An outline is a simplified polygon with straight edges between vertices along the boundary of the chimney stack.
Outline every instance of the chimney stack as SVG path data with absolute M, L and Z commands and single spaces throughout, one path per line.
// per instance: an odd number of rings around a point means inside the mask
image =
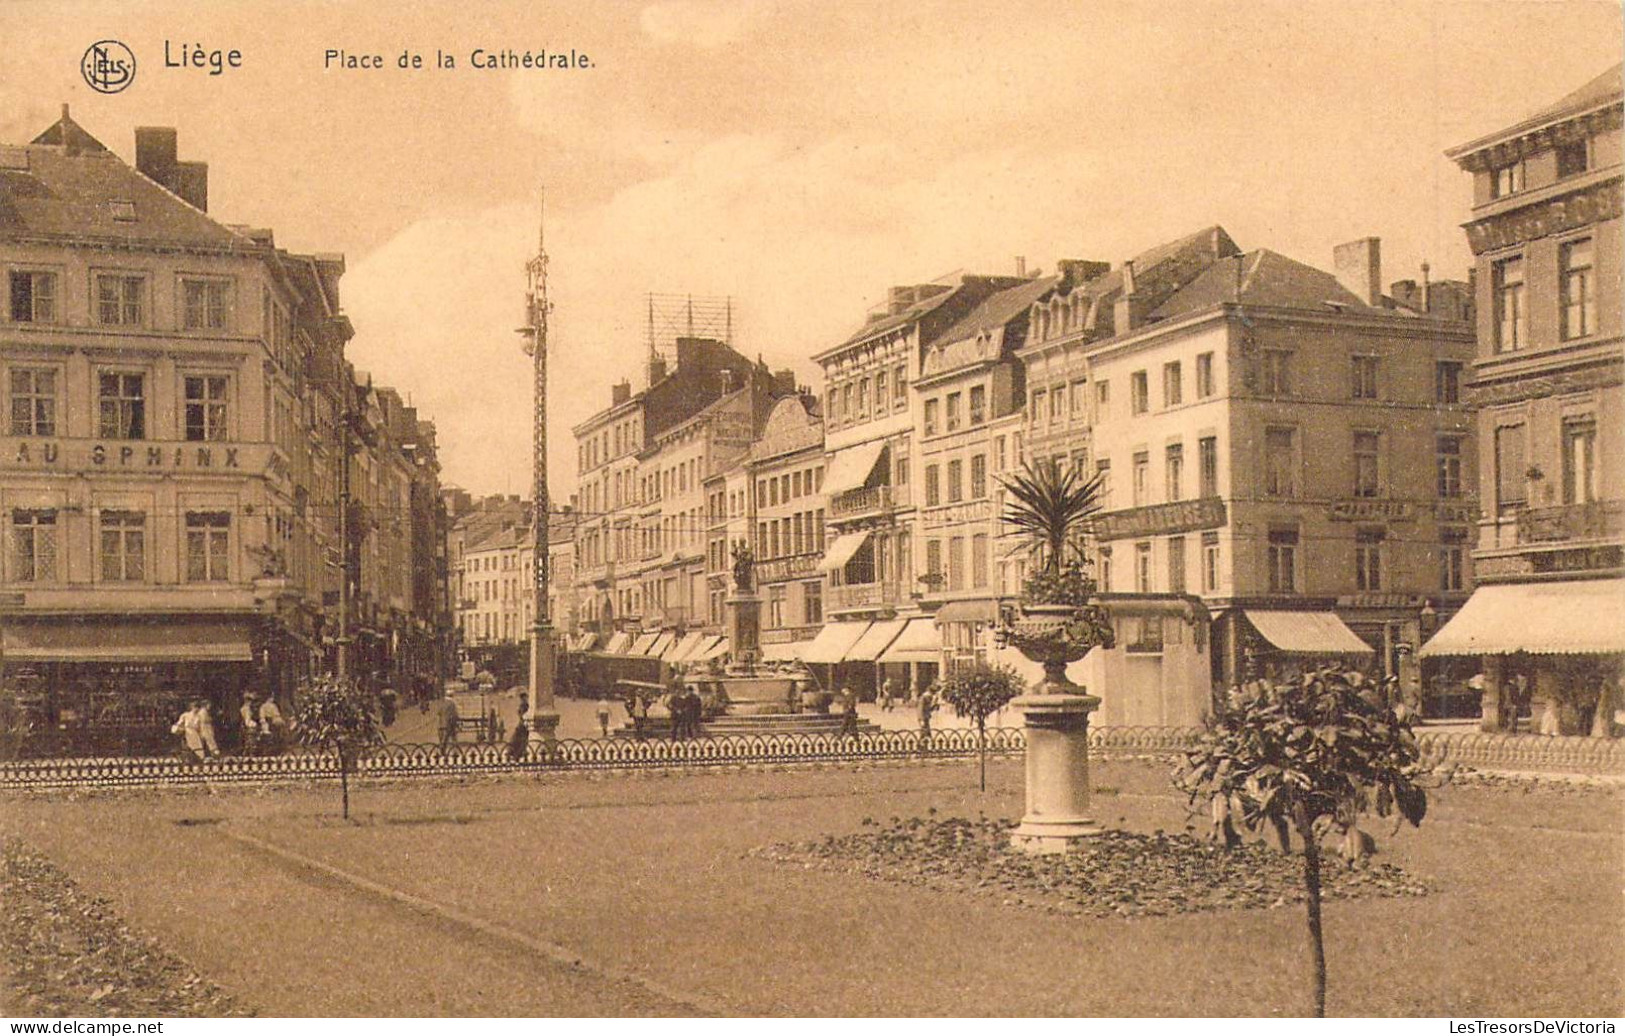
M 1366 237 L 1334 247 L 1334 261 L 1335 275 L 1341 284 L 1367 306 L 1380 307 L 1382 298 L 1381 277 L 1380 238 Z
M 1022 255 L 1015 256 L 1016 276 L 1026 278 L 1026 257 Z
M 1121 292 L 1114 303 L 1113 322 L 1113 333 L 1119 335 L 1126 333 L 1140 324 L 1143 320 L 1142 307 L 1142 300 L 1136 297 L 1136 286 L 1135 269 L 1133 260 L 1127 260 L 1122 265 L 1122 279 Z
M 1077 259 L 1059 259 L 1056 264 L 1058 273 L 1061 277 L 1063 287 L 1070 288 L 1097 278 L 1110 270 L 1110 263 Z
M 179 162 L 177 131 L 172 127 L 138 127 L 135 132 L 136 141 L 136 167 L 141 173 L 164 187 L 201 211 L 207 211 L 207 162 Z
M 629 401 L 631 394 L 631 386 L 629 381 L 624 380 L 612 385 L 612 406 L 621 404 Z
M 1425 259 L 1421 264 L 1421 306 L 1424 313 L 1432 313 L 1431 302 L 1430 265 Z

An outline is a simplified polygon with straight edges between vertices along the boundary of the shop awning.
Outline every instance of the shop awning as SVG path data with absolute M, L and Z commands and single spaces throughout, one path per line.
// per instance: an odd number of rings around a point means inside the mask
M 823 489 L 824 494 L 832 497 L 837 494 L 864 486 L 885 448 L 885 442 L 869 442 L 838 451 L 829 463 Z
M 698 662 L 715 660 L 727 656 L 730 650 L 730 642 L 728 638 L 719 636 L 707 644 L 689 660 Z
M 798 641 L 768 644 L 761 645 L 760 651 L 761 657 L 764 661 L 776 661 L 780 662 L 796 660 L 802 658 L 804 650 L 812 641 Z
M 938 624 L 954 623 L 990 623 L 997 620 L 997 604 L 992 598 L 950 601 L 943 604 L 935 614 L 935 619 Z
M 666 630 L 655 634 L 655 639 L 644 652 L 649 658 L 661 659 L 674 642 L 676 636 Z
M 625 632 L 618 631 L 612 634 L 602 650 L 608 654 L 625 654 L 631 642 L 631 636 Z
M 2 630 L 4 659 L 9 662 L 157 663 L 166 662 L 252 662 L 253 654 L 246 625 L 217 622 L 132 623 L 100 618 L 90 623 L 6 623 Z
M 1373 654 L 1375 650 L 1359 637 L 1333 612 L 1319 612 L 1245 610 L 1244 615 L 1262 637 L 1278 650 L 1287 654 L 1318 655 Z
M 887 649 L 880 656 L 878 662 L 889 664 L 916 663 L 940 663 L 942 648 L 941 635 L 932 618 L 920 617 L 908 620 L 903 630 Z
M 871 535 L 869 530 L 839 535 L 829 545 L 827 551 L 819 566 L 822 571 L 835 571 L 843 568 Z
M 822 627 L 817 636 L 807 644 L 801 655 L 802 660 L 809 663 L 836 664 L 846 659 L 847 653 L 871 626 L 867 621 L 830 622 Z
M 874 662 L 894 642 L 907 624 L 907 619 L 875 621 L 870 627 L 848 651 L 846 655 L 846 661 L 859 662 Z
M 665 659 L 670 665 L 692 660 L 692 655 L 709 643 L 710 636 L 697 631 L 688 633 L 666 653 Z
M 1537 654 L 1591 654 L 1625 652 L 1625 580 L 1607 579 L 1524 584 L 1487 585 L 1476 588 L 1464 606 L 1419 651 L 1422 657 L 1496 655 L 1522 651 Z
M 646 655 L 659 637 L 659 633 L 643 633 L 637 635 L 625 652 L 630 655 Z

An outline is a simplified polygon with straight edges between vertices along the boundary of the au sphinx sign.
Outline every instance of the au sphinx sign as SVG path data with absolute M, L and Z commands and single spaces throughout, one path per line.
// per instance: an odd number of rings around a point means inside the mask
M 0 438 L 0 468 L 67 473 L 106 471 L 130 471 L 212 473 L 262 473 L 270 467 L 273 459 L 269 447 L 263 444 L 238 444 L 135 440 L 115 441 L 63 439 Z

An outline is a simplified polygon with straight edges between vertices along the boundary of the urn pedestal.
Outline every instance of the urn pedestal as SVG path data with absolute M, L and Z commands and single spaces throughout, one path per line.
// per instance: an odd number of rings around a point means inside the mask
M 1015 699 L 1011 704 L 1022 711 L 1026 741 L 1025 758 L 1026 811 L 1011 837 L 1014 847 L 1033 853 L 1065 852 L 1102 830 L 1090 813 L 1090 784 L 1088 754 L 1088 727 L 1090 713 L 1100 706 L 1101 698 L 1081 693 L 1035 693 Z

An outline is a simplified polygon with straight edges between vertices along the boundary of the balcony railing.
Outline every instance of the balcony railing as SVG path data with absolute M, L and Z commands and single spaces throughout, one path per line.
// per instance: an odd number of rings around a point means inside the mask
M 1526 509 L 1517 513 L 1516 522 L 1518 544 L 1599 540 L 1620 535 L 1625 525 L 1625 501 L 1608 500 L 1581 504 Z
M 885 486 L 849 490 L 836 496 L 829 505 L 832 518 L 848 518 L 882 512 L 897 507 L 906 506 L 909 500 L 907 486 Z
M 833 587 L 829 589 L 827 597 L 827 608 L 832 611 L 849 611 L 867 608 L 894 607 L 903 603 L 902 584 L 894 581 Z

